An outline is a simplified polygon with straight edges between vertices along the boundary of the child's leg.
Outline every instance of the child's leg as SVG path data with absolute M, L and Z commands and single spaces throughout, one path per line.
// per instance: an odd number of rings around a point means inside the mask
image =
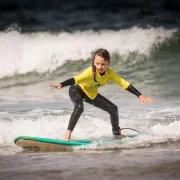
M 68 129 L 72 131 L 73 131 L 74 128 L 80 116 L 84 110 L 83 99 L 82 94 L 82 90 L 79 88 L 81 87 L 75 86 L 74 85 L 70 87 L 69 91 L 69 95 L 74 105 L 74 109 L 70 119 Z
M 65 138 L 66 140 L 70 139 L 71 132 L 72 132 L 74 128 L 77 123 L 77 122 L 80 117 L 80 116 L 84 110 L 83 99 L 83 94 L 81 89 L 77 86 L 73 85 L 74 86 L 70 86 L 69 93 L 69 95 L 74 105 L 74 109 L 71 115 L 67 131 Z
M 86 99 L 86 103 L 87 102 L 94 105 L 94 106 L 99 108 L 103 110 L 108 112 L 110 114 L 110 118 L 112 127 L 113 134 L 115 135 L 119 135 L 121 133 L 119 125 L 119 118 L 118 111 L 118 107 L 110 101 L 101 95 L 99 93 L 96 98 L 94 100 L 90 100 Z

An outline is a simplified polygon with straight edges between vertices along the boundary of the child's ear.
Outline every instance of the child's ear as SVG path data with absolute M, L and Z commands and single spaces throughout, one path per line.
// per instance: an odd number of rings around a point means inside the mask
M 108 64 L 109 66 L 111 63 L 111 61 L 109 61 Z

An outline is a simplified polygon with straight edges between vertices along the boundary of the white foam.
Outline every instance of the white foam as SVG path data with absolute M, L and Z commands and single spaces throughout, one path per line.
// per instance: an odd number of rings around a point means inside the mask
M 47 110 L 35 109 L 23 114 L 12 115 L 9 113 L 1 113 L 2 118 L 0 120 L 0 146 L 12 145 L 14 139 L 18 136 L 32 136 L 52 138 L 59 139 L 64 139 L 65 132 L 69 121 L 70 115 L 64 114 L 64 111 L 52 110 Z M 132 139 L 126 139 L 126 142 L 113 143 L 109 144 L 108 143 L 99 145 L 100 144 L 93 144 L 87 147 L 93 149 L 101 148 L 99 149 L 110 148 L 130 148 L 144 146 L 148 146 L 155 143 L 168 142 L 169 138 L 173 140 L 180 140 L 180 131 L 177 127 L 180 125 L 180 121 L 176 120 L 168 124 L 162 124 L 158 123 L 155 125 L 151 125 L 150 129 L 147 133 Z M 99 114 L 99 117 L 95 117 L 94 115 L 89 115 L 85 113 L 81 117 L 78 122 L 74 130 L 72 135 L 72 139 L 96 139 L 111 138 L 112 136 L 111 126 L 110 122 L 109 117 L 103 119 Z M 136 126 L 135 121 L 127 121 L 127 119 L 121 119 L 121 123 L 123 126 L 134 127 Z M 147 119 L 143 121 L 141 119 L 141 124 L 144 124 L 144 128 L 147 129 L 149 128 L 145 126 L 146 121 L 152 121 Z M 139 124 L 138 120 L 136 119 L 137 124 Z M 149 126 L 150 122 L 147 122 L 148 126 Z
M 13 117 L 8 114 L 4 114 L 9 117 L 9 120 L 4 120 L 2 117 L 0 120 L 0 145 L 5 145 L 12 144 L 14 139 L 18 136 L 30 136 L 43 137 L 59 139 L 64 139 L 65 132 L 70 118 L 70 115 L 63 115 L 53 116 L 48 113 L 45 114 L 47 115 L 37 115 L 42 113 L 41 109 L 37 109 L 27 113 L 28 114 L 22 115 L 17 115 Z M 82 116 L 84 117 L 81 117 L 78 124 L 77 124 L 72 136 L 73 139 L 82 139 L 99 138 L 104 136 L 111 135 L 111 129 L 110 122 L 105 121 L 102 119 L 95 118 L 87 116 Z M 55 113 L 59 112 L 59 111 L 56 110 L 52 112 Z M 60 112 L 64 112 L 65 111 L 60 111 Z
M 59 66 L 65 61 L 71 59 L 69 60 L 87 59 L 93 51 L 100 47 L 108 49 L 110 53 L 117 52 L 121 55 L 125 56 L 132 52 L 137 52 L 141 54 L 149 55 L 154 47 L 157 43 L 162 43 L 169 38 L 170 38 L 175 30 L 166 30 L 163 28 L 157 28 L 143 29 L 135 27 L 129 29 L 116 31 L 105 31 L 105 30 L 98 32 L 89 31 L 69 33 L 65 32 L 61 32 L 58 34 L 43 33 L 21 34 L 15 31 L 7 32 L 0 32 L 0 40 L 1 44 L 0 49 L 1 58 L 0 63 L 1 70 L 0 71 L 0 77 L 9 76 L 13 75 L 16 73 L 25 73 L 36 70 L 42 72 L 49 70 L 51 71 L 55 69 Z
M 151 128 L 152 131 L 155 136 L 171 137 L 179 137 L 180 139 L 180 129 L 178 128 L 176 128 L 180 126 L 180 121 L 175 121 L 167 125 L 162 125 L 164 124 L 159 123 Z
M 64 136 L 65 126 L 66 125 L 68 124 L 64 122 L 64 117 L 66 120 L 66 116 L 62 117 L 57 117 L 45 116 L 47 117 L 43 117 L 36 119 L 38 120 L 33 120 L 29 118 L 25 118 L 15 119 L 13 121 L 9 121 L 1 120 L 0 123 L 0 145 L 5 145 L 12 144 L 15 137 L 16 138 L 18 136 L 33 136 L 42 137 L 57 138 L 61 138 L 61 140 Z

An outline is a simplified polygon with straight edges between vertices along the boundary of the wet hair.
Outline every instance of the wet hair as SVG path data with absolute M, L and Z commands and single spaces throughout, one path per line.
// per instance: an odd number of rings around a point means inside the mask
M 94 53 L 92 64 L 92 71 L 93 77 L 95 82 L 97 82 L 96 77 L 96 66 L 94 64 L 94 60 L 96 55 L 100 56 L 101 57 L 105 59 L 103 60 L 110 62 L 110 56 L 109 52 L 105 49 L 101 49 L 103 48 L 99 49 Z

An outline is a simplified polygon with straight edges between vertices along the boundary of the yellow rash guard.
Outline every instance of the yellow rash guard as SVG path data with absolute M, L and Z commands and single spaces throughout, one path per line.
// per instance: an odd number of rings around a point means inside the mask
M 101 86 L 103 86 L 108 83 L 111 82 L 113 82 L 119 85 L 124 89 L 127 89 L 130 84 L 130 83 L 122 78 L 115 72 L 109 68 L 105 71 L 105 74 L 101 76 L 97 70 L 96 71 L 96 78 L 97 82 L 95 82 L 93 76 L 92 71 L 92 67 L 90 67 L 87 69 L 79 75 L 78 75 L 74 77 L 75 81 L 75 84 L 78 84 L 86 95 L 91 99 L 93 99 L 97 96 L 98 92 L 98 88 Z

